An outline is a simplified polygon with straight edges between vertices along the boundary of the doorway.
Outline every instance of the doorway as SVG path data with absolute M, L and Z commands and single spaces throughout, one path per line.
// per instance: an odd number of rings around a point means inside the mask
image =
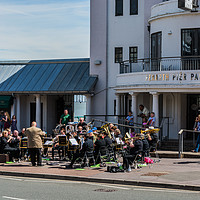
M 36 121 L 36 103 L 30 103 L 30 124 L 34 121 Z M 43 103 L 41 103 L 41 128 L 43 128 Z

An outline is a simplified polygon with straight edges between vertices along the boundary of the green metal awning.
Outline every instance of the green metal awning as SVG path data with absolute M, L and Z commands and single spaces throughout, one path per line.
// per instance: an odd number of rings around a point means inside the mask
M 12 96 L 0 96 L 0 108 L 6 108 L 10 107 L 10 106 L 12 103 Z

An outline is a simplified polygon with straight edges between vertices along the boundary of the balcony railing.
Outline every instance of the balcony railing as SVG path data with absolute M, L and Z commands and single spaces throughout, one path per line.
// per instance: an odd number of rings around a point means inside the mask
M 150 58 L 144 59 L 139 59 L 135 62 L 131 62 L 128 60 L 124 61 L 120 63 L 120 74 L 129 73 L 141 72 L 156 71 L 169 71 L 196 70 L 200 70 L 200 56 L 196 56 L 191 57 L 169 57 L 154 59 L 148 59 Z

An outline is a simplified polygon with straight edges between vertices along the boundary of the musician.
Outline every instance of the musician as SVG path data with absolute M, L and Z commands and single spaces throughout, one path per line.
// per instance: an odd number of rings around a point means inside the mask
M 20 131 L 19 136 L 23 138 L 24 136 L 25 138 L 25 133 L 26 129 L 24 128 L 22 128 L 21 133 Z
M 81 129 L 86 131 L 87 129 L 87 124 L 88 123 L 84 122 L 84 118 L 80 118 L 79 122 L 77 126 L 79 127 L 80 126 L 83 128 Z
M 93 147 L 94 145 L 92 139 L 87 135 L 88 136 L 84 135 L 84 138 L 85 142 L 84 142 L 81 150 L 80 151 L 80 152 L 77 151 L 74 155 L 70 165 L 68 166 L 71 168 L 73 168 L 73 165 L 76 160 L 76 159 L 81 158 L 83 158 L 86 152 L 90 152 L 93 153 Z
M 123 137 L 120 130 L 119 129 L 115 129 L 115 133 L 114 131 L 115 135 L 115 138 L 120 138 L 121 141 Z
M 31 158 L 32 166 L 36 166 L 36 154 L 37 156 L 37 166 L 42 166 L 42 161 L 41 150 L 43 146 L 41 137 L 44 136 L 45 136 L 45 134 L 41 129 L 36 127 L 37 125 L 35 121 L 34 120 L 31 124 L 31 127 L 26 130 L 25 133 L 25 134 L 28 138 L 28 146 Z
M 52 156 L 53 161 L 54 159 L 54 154 L 55 150 L 58 150 L 59 158 L 60 160 L 61 158 L 61 153 L 60 153 L 62 150 L 62 157 L 64 157 L 64 148 L 67 148 L 64 146 L 59 146 L 59 135 L 57 135 L 53 140 Z M 60 133 L 60 135 L 62 135 L 66 136 L 66 134 L 64 130 L 61 130 Z
M 64 125 L 68 125 L 68 122 L 71 122 L 71 117 L 68 113 L 68 111 L 66 108 L 64 111 L 64 114 L 61 115 L 59 123 Z
M 107 147 L 106 142 L 104 139 L 104 137 L 102 133 L 100 133 L 97 140 L 96 141 L 94 145 L 95 149 L 95 157 L 98 158 L 97 163 L 100 161 L 100 157 L 98 155 L 100 154 L 101 156 L 106 155 L 107 151 Z
M 131 163 L 135 160 L 137 155 L 141 153 L 142 153 L 143 149 L 143 143 L 141 139 L 137 138 L 134 142 L 132 138 L 130 141 L 127 141 L 126 152 L 123 157 L 123 168 L 129 172 L 131 171 Z
M 78 126 L 78 129 L 77 134 L 79 135 L 84 133 L 83 128 L 82 126 Z
M 157 133 L 155 131 L 151 131 L 147 133 L 147 139 L 149 143 L 150 152 L 155 152 L 157 147 L 158 137 Z
M 15 158 L 19 159 L 20 155 L 20 153 L 19 148 L 15 148 L 11 146 L 11 142 L 13 139 L 13 137 L 9 137 L 8 134 L 8 132 L 7 131 L 3 131 L 3 135 L 1 143 L 4 154 L 5 153 L 9 152 L 9 159 L 10 161 L 14 161 L 14 157 Z
M 106 132 L 104 132 L 104 141 L 105 139 L 107 149 L 110 151 L 112 150 L 112 139 L 110 138 L 108 133 Z

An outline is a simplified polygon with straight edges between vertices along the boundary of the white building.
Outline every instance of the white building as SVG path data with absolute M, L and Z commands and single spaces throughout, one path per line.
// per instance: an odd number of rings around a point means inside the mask
M 136 123 L 141 121 L 137 118 L 138 106 L 141 104 L 145 105 L 149 110 L 155 112 L 158 126 L 165 117 L 169 118 L 170 135 L 167 135 L 167 121 L 164 122 L 164 132 L 163 136 L 167 136 L 171 139 L 176 139 L 178 131 L 182 128 L 192 129 L 194 124 L 194 119 L 200 111 L 200 24 L 200 14 L 199 9 L 191 11 L 185 11 L 178 8 L 178 0 L 170 0 L 168 1 L 160 0 L 91 0 L 91 48 L 90 73 L 99 77 L 92 99 L 92 108 L 89 114 L 104 115 L 126 115 L 130 109 L 133 111 Z M 117 118 L 109 117 L 108 120 L 112 121 Z

